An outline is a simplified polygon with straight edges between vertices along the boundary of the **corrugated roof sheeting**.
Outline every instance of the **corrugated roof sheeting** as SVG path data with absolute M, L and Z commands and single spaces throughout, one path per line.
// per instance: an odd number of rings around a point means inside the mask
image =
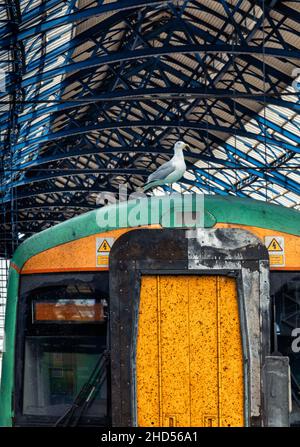
M 187 1 L 97 0 L 7 0 L 6 6 L 0 6 L 0 51 L 1 57 L 0 68 L 8 72 L 6 91 L 1 93 L 0 116 L 2 165 L 7 168 L 2 171 L 1 194 L 3 206 L 2 222 L 8 230 L 12 222 L 25 237 L 50 225 L 97 206 L 97 194 L 106 191 L 118 193 L 118 184 L 127 184 L 130 193 L 140 187 L 149 173 L 170 158 L 174 142 L 180 138 L 190 144 L 191 152 L 187 154 L 188 172 L 174 190 L 247 196 L 300 209 L 299 164 L 299 99 L 295 79 L 300 73 L 300 2 L 279 2 L 240 0 L 191 0 Z M 21 55 L 18 64 L 12 63 L 17 54 Z M 158 187 L 154 194 L 161 194 L 164 190 Z

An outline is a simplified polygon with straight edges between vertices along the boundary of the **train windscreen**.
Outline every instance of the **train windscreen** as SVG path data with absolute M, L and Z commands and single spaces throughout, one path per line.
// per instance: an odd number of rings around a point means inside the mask
M 106 272 L 100 272 L 96 274 L 81 273 L 60 275 L 44 275 L 44 281 L 39 277 L 23 280 L 23 291 L 19 309 L 18 353 L 20 358 L 19 363 L 20 368 L 16 378 L 20 395 L 17 404 L 17 421 L 30 425 L 31 420 L 40 421 L 41 425 L 104 425 L 108 424 L 109 410 L 107 383 L 109 371 L 107 348 L 108 288 L 108 276 Z

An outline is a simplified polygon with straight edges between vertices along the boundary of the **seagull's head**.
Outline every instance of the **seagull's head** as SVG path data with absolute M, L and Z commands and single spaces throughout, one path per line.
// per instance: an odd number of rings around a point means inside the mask
M 188 148 L 189 148 L 188 144 L 186 144 L 186 143 L 182 141 L 178 141 L 174 146 L 174 153 L 177 154 Z

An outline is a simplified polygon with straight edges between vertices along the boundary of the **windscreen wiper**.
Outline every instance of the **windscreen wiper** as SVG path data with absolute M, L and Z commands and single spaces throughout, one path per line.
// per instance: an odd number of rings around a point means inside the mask
M 97 394 L 105 380 L 107 375 L 107 367 L 109 363 L 109 355 L 108 351 L 105 351 L 96 364 L 88 380 L 82 387 L 74 400 L 70 408 L 56 421 L 55 426 L 76 426 L 84 412 L 87 410 Z

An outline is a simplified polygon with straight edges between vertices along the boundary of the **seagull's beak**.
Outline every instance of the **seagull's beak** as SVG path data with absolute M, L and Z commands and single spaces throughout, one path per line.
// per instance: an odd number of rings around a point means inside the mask
M 184 150 L 189 150 L 190 148 L 191 147 L 187 144 L 185 144 Z

